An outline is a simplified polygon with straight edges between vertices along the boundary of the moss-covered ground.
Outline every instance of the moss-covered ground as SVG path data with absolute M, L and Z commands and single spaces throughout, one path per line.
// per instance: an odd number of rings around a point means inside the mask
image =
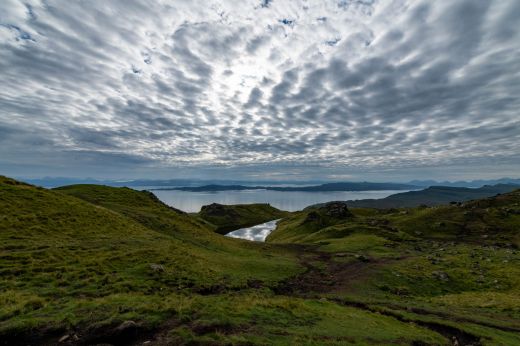
M 382 210 L 352 209 L 352 216 L 337 220 L 315 209 L 322 216 L 309 222 L 308 215 L 312 210 L 299 212 L 281 221 L 276 229 L 266 240 L 271 243 L 287 243 L 312 244 L 317 252 L 325 253 L 325 268 L 308 261 L 308 272 L 292 282 L 304 287 L 306 282 L 325 281 L 325 285 L 309 285 L 299 294 L 317 291 L 319 296 L 370 311 L 384 314 L 429 327 L 453 338 L 452 343 L 494 345 L 520 345 L 520 253 L 518 249 L 520 229 L 520 190 L 481 200 L 447 206 Z M 442 330 L 435 324 L 451 326 L 452 331 Z
M 264 244 L 224 237 L 214 232 L 214 226 L 196 216 L 186 214 L 166 206 L 149 193 L 124 188 L 84 185 L 48 190 L 0 177 L 0 345 L 55 344 L 174 345 L 191 344 L 230 345 L 520 345 L 520 257 L 519 252 L 520 192 L 454 206 L 389 210 L 353 209 L 353 216 L 345 219 L 324 216 L 308 223 L 308 210 L 288 215 Z

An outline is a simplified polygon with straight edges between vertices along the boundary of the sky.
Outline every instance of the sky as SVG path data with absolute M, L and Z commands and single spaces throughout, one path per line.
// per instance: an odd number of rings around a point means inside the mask
M 0 174 L 18 177 L 173 178 L 207 178 L 256 180 L 343 180 L 404 181 L 412 179 L 474 179 L 520 175 L 520 0 L 375 0 L 293 1 L 270 0 L 234 1 L 206 1 L 1 0 L 0 11 Z

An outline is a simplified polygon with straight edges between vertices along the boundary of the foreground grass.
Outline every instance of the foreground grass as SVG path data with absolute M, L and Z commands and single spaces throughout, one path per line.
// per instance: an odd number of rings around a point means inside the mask
M 188 331 L 184 325 L 178 328 L 185 330 L 190 339 L 198 341 L 207 340 L 236 344 L 247 341 L 259 344 L 329 344 L 333 345 L 356 344 L 360 345 L 399 344 L 405 345 L 415 341 L 441 344 L 445 341 L 440 335 L 420 327 L 400 322 L 392 318 L 321 300 L 313 300 L 276 296 L 257 292 L 244 294 L 223 295 L 218 298 L 210 297 L 193 300 L 196 319 L 189 322 L 198 327 Z M 197 331 L 203 329 L 211 331 L 203 336 L 197 335 Z
M 361 209 L 351 209 L 352 215 L 341 219 L 335 219 L 326 215 L 323 210 L 313 210 L 322 214 L 320 218 L 308 216 L 312 209 L 297 213 L 283 220 L 267 240 L 273 243 L 294 243 L 313 244 L 320 250 L 330 254 L 327 265 L 320 269 L 314 265 L 313 280 L 324 279 L 331 283 L 331 288 L 322 292 L 322 296 L 361 304 L 371 311 L 387 312 L 393 316 L 418 323 L 422 321 L 429 321 L 450 326 L 478 337 L 480 344 L 493 345 L 520 345 L 520 253 L 518 249 L 518 242 L 520 231 L 520 190 L 511 193 L 458 205 L 423 208 L 379 210 Z
M 160 298 L 170 293 L 189 292 L 210 293 L 214 291 L 247 287 L 252 280 L 268 284 L 296 274 L 300 269 L 292 253 L 279 247 L 224 238 L 172 210 L 165 210 L 158 204 L 159 217 L 155 221 L 151 215 L 141 223 L 114 210 L 94 205 L 62 193 L 36 188 L 3 178 L 0 184 L 0 282 L 1 296 L 5 304 L 0 305 L 0 332 L 39 326 L 67 326 L 79 321 L 74 314 L 76 304 L 82 304 L 85 300 L 108 299 L 113 296 L 128 298 L 135 294 L 135 302 L 141 301 L 143 295 Z M 125 318 L 116 305 L 107 314 L 120 320 Z M 139 192 L 122 189 L 107 189 L 113 194 L 120 193 L 141 196 Z M 140 319 L 154 321 L 158 318 L 156 312 L 141 315 Z M 90 322 L 104 320 L 94 315 Z M 144 218 L 136 209 L 135 219 Z M 98 197 L 103 200 L 101 192 Z
M 207 222 L 164 205 L 151 194 L 128 189 L 88 185 L 74 186 L 51 191 L 20 183 L 7 178 L 0 179 L 0 344 L 55 344 L 66 334 L 65 344 L 111 343 L 116 344 L 141 344 L 147 340 L 156 345 L 206 344 L 311 345 L 441 345 L 470 340 L 485 345 L 515 345 L 520 343 L 519 258 L 515 243 L 518 239 L 518 196 L 514 194 L 462 207 L 419 208 L 407 210 L 379 211 L 358 208 L 345 220 L 325 216 L 318 222 L 306 223 L 306 210 L 283 219 L 270 241 L 309 244 L 304 246 L 270 243 L 257 243 L 228 238 L 216 234 Z M 133 326 L 130 340 L 121 326 Z M 480 217 L 467 219 L 466 210 Z M 465 238 L 461 228 L 470 229 Z

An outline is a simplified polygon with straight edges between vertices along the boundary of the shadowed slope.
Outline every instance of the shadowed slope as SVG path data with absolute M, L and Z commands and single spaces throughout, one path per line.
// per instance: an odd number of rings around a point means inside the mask
M 285 278 L 299 269 L 289 253 L 272 246 L 225 238 L 215 234 L 187 216 L 170 209 L 152 199 L 148 205 L 139 203 L 147 200 L 144 194 L 124 189 L 80 187 L 93 192 L 106 207 L 97 206 L 61 192 L 47 190 L 0 177 L 0 303 L 0 333 L 19 328 L 43 326 L 59 329 L 68 324 L 111 323 L 118 320 L 135 318 L 153 323 L 168 315 L 168 303 L 159 308 L 155 304 L 166 294 L 178 294 L 184 292 L 200 292 L 248 287 L 250 280 L 269 282 Z M 157 203 L 157 220 L 151 215 L 153 203 Z M 128 201 L 127 205 L 116 203 L 117 199 Z M 129 303 L 132 307 L 120 309 Z M 135 220 L 124 215 L 133 215 Z M 98 303 L 105 306 L 100 310 Z
M 115 211 L 136 221 L 154 230 L 167 234 L 177 236 L 187 233 L 195 234 L 199 233 L 207 235 L 211 228 L 204 223 L 190 216 L 186 213 L 165 204 L 158 199 L 153 193 L 146 191 L 140 191 L 124 187 L 112 187 L 100 185 L 73 185 L 56 188 L 54 191 L 58 191 L 64 194 L 76 197 L 96 205 Z

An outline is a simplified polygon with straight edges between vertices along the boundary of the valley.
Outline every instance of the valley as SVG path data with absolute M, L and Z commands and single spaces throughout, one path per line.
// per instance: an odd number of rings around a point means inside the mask
M 350 207 L 348 203 L 332 202 L 289 213 L 267 205 L 213 206 L 201 213 L 189 214 L 164 204 L 150 192 L 96 185 L 75 185 L 49 190 L 4 177 L 0 179 L 0 345 L 89 345 L 95 344 L 132 345 L 265 345 L 269 344 L 346 345 L 515 345 L 520 343 L 520 232 L 520 190 L 482 199 L 430 207 L 376 209 Z M 264 243 L 221 236 L 228 230 L 276 219 L 281 219 Z

